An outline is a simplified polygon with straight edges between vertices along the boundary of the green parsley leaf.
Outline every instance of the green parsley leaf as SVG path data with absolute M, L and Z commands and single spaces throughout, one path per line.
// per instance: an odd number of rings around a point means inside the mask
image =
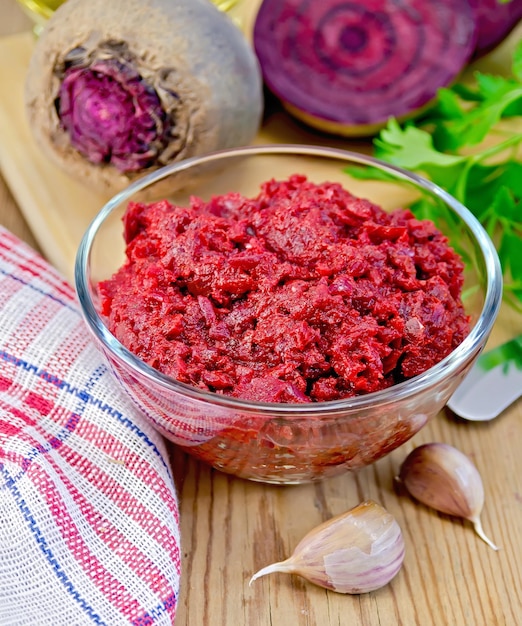
M 406 168 L 413 169 L 420 166 L 433 165 L 446 168 L 462 162 L 466 158 L 441 153 L 434 148 L 431 134 L 412 125 L 401 128 L 397 121 L 392 118 L 386 128 L 381 131 L 380 136 L 374 142 L 376 156 L 392 163 Z
M 442 153 L 433 147 L 433 139 L 429 133 L 412 125 L 401 128 L 397 121 L 392 119 L 388 124 L 387 128 L 382 130 L 379 137 L 374 140 L 375 156 L 378 158 L 409 170 L 420 172 L 438 184 L 443 180 L 448 189 L 452 189 L 461 175 L 461 171 L 466 161 L 466 157 Z
M 496 165 L 483 165 L 479 163 L 474 165 L 469 172 L 463 203 L 469 208 L 480 221 L 485 221 L 489 212 L 501 213 L 505 212 L 508 218 L 516 221 L 521 219 L 520 210 L 516 202 L 504 203 L 497 198 L 502 198 L 505 190 L 509 190 L 514 198 L 522 198 L 522 163 L 514 161 L 509 161 Z
M 518 369 L 522 369 L 522 337 L 516 337 L 510 341 L 484 353 L 480 358 L 480 366 L 484 371 L 488 371 L 500 365 L 509 364 L 514 364 Z
M 501 119 L 522 113 L 522 84 L 517 81 L 509 81 L 500 77 L 489 77 L 477 73 L 476 78 L 482 98 L 474 108 L 462 112 L 462 116 L 443 119 L 443 110 L 438 121 L 441 126 L 438 130 L 435 140 L 438 149 L 444 151 L 456 151 L 464 147 L 480 144 Z

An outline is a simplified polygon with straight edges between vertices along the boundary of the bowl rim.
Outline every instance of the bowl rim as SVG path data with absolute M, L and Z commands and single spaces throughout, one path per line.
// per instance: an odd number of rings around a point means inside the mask
M 158 169 L 136 180 L 110 198 L 91 221 L 80 242 L 75 259 L 74 282 L 83 317 L 94 336 L 103 347 L 145 378 L 171 391 L 208 403 L 237 410 L 286 416 L 322 415 L 368 408 L 397 402 L 435 385 L 441 376 L 452 376 L 458 374 L 464 363 L 475 358 L 483 348 L 501 306 L 503 281 L 499 257 L 492 241 L 476 217 L 461 203 L 442 188 L 422 176 L 369 155 L 339 148 L 297 143 L 251 145 L 225 149 L 185 159 Z M 200 389 L 167 376 L 141 360 L 116 339 L 103 322 L 89 293 L 89 259 L 95 236 L 107 217 L 134 194 L 150 185 L 194 166 L 239 156 L 247 157 L 270 154 L 324 157 L 379 168 L 405 181 L 412 182 L 443 200 L 456 213 L 461 217 L 475 238 L 481 252 L 486 270 L 486 292 L 482 309 L 476 323 L 467 336 L 449 355 L 421 374 L 387 388 L 364 395 L 330 401 L 305 403 L 276 403 L 255 401 L 223 395 Z

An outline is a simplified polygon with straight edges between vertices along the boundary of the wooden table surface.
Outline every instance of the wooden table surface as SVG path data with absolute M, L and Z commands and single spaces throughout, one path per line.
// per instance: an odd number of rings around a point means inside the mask
M 473 424 L 455 419 L 449 412 L 443 412 L 409 442 L 371 467 L 315 484 L 287 487 L 266 486 L 237 479 L 212 470 L 172 448 L 172 462 L 177 479 L 182 525 L 182 584 L 176 625 L 181 626 L 331 626 L 335 625 L 366 626 L 437 626 L 456 625 L 469 626 L 522 625 L 522 402 L 518 402 L 493 423 Z M 404 532 L 407 550 L 404 566 L 396 578 L 382 590 L 359 596 L 335 594 L 314 586 L 297 577 L 278 574 L 259 580 L 250 588 L 247 581 L 258 568 L 288 556 L 302 536 L 320 522 L 369 498 L 378 501 L 396 517 Z M 454 445 L 471 457 L 483 476 L 486 500 L 482 518 L 485 531 L 501 548 L 497 553 L 476 537 L 468 523 L 433 511 L 394 491 L 393 478 L 406 454 L 415 446 L 428 441 L 442 441 Z M 38 249 L 38 245 L 4 179 L 0 176 L 0 223 Z M 0 0 L 0 37 L 30 28 L 29 23 L 13 0 Z M 490 347 L 522 332 L 522 315 L 503 309 L 490 340 Z

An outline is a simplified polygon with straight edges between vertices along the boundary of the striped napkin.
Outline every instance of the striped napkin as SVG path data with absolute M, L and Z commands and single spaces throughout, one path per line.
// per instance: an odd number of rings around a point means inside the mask
M 164 442 L 116 388 L 83 323 L 73 289 L 40 256 L 0 226 L 0 626 L 104 624 L 114 626 L 121 624 L 149 625 L 174 623 L 180 578 L 180 546 L 178 505 Z

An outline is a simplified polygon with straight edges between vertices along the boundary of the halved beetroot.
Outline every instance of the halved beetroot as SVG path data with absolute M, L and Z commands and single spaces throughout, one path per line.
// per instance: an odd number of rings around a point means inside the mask
M 344 135 L 370 135 L 385 125 L 390 116 L 400 119 L 411 116 L 433 100 L 439 87 L 445 86 L 453 81 L 474 52 L 476 27 L 473 10 L 468 0 L 368 0 L 364 2 L 340 0 L 263 0 L 256 18 L 253 35 L 255 48 L 267 87 L 281 100 L 291 113 L 311 125 L 326 131 Z
M 502 2 L 499 0 L 470 0 L 475 12 L 475 17 L 477 24 L 477 38 L 475 50 L 475 56 L 480 56 L 491 50 L 503 41 L 515 27 L 522 18 L 522 0 L 511 0 L 508 2 Z

